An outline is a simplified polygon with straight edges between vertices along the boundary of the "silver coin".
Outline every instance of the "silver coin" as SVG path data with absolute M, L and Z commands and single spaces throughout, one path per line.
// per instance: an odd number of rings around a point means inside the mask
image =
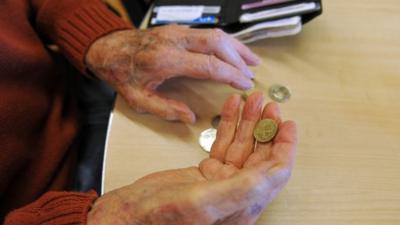
M 218 116 L 214 116 L 212 119 L 211 124 L 213 127 L 214 128 L 216 128 L 217 129 L 221 119 L 221 115 L 216 115 Z
M 284 86 L 280 85 L 277 84 L 270 87 L 269 91 L 269 95 L 271 99 L 277 102 L 281 103 L 285 102 L 289 100 L 291 96 L 291 94 L 288 88 Z
M 201 147 L 202 147 L 204 151 L 209 152 L 211 151 L 212 144 L 213 144 L 216 138 L 216 136 L 217 130 L 213 128 L 208 128 L 210 129 L 207 129 L 202 132 L 201 133 L 199 137 L 199 143 Z

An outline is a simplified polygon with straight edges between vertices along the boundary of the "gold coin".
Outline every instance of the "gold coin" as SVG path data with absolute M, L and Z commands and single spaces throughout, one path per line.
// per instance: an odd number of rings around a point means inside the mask
M 271 141 L 275 136 L 277 132 L 278 128 L 278 126 L 276 122 L 274 120 L 270 119 L 263 119 L 258 122 L 254 130 L 254 133 L 253 133 L 256 140 L 263 143 Z

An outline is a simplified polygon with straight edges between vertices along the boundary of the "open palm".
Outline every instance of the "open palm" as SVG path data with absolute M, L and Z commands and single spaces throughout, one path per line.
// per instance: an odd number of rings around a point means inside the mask
M 278 104 L 271 103 L 263 107 L 263 97 L 261 93 L 255 93 L 248 98 L 240 118 L 240 97 L 236 95 L 231 96 L 226 102 L 223 107 L 216 140 L 212 147 L 210 158 L 203 160 L 198 167 L 159 172 L 144 177 L 132 184 L 109 193 L 97 200 L 89 215 L 88 224 L 127 224 L 166 225 L 170 224 L 201 225 L 213 224 L 240 225 L 254 224 L 264 208 L 270 203 L 288 181 L 292 168 L 296 150 L 296 126 L 292 121 L 281 122 Z M 267 118 L 274 119 L 279 125 L 279 132 L 271 143 L 255 143 L 253 136 L 253 130 L 260 119 Z

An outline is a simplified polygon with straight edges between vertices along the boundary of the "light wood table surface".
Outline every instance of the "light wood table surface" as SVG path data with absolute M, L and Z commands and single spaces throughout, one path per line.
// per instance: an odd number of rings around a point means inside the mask
M 250 47 L 264 60 L 255 70 L 258 89 L 267 91 L 271 84 L 280 83 L 290 88 L 292 97 L 290 101 L 281 105 L 283 118 L 295 120 L 298 124 L 300 140 L 297 160 L 290 183 L 264 213 L 257 224 L 274 225 L 346 225 L 367 225 L 371 224 L 400 225 L 400 2 L 396 0 L 324 0 L 324 14 L 304 27 L 303 32 L 299 36 L 257 42 Z M 152 172 L 195 165 L 208 155 L 198 146 L 197 140 L 201 130 L 211 127 L 210 120 L 219 112 L 223 102 L 230 94 L 238 91 L 220 84 L 185 79 L 172 81 L 163 86 L 162 92 L 188 103 L 198 115 L 198 121 L 194 126 L 163 121 L 150 115 L 140 115 L 131 111 L 121 98 L 117 99 L 108 139 L 105 170 L 105 192 L 129 184 L 143 176 Z

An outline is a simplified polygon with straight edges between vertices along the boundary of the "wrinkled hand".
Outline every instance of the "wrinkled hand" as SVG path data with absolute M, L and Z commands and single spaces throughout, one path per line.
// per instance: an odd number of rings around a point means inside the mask
M 281 190 L 287 182 L 290 176 L 295 156 L 297 142 L 296 125 L 290 121 L 282 122 L 277 104 L 273 103 L 269 104 L 263 109 L 263 96 L 259 93 L 255 93 L 249 97 L 243 111 L 239 127 L 236 126 L 239 120 L 240 97 L 236 95 L 229 98 L 224 105 L 216 140 L 212 147 L 210 158 L 203 160 L 198 167 L 174 170 L 155 173 L 140 179 L 133 184 L 111 192 L 98 199 L 94 205 L 88 216 L 88 225 L 94 225 L 112 224 L 117 225 L 169 225 L 173 224 L 196 225 L 249 225 L 254 224 L 263 210 Z M 279 125 L 279 132 L 271 143 L 254 143 L 253 132 L 255 126 L 260 117 L 274 119 Z
M 106 81 L 127 101 L 130 106 L 140 112 L 148 112 L 169 120 L 179 120 L 189 123 L 195 122 L 195 116 L 188 106 L 181 102 L 161 96 L 154 90 L 167 79 L 178 76 L 186 76 L 198 79 L 209 79 L 229 84 L 235 88 L 244 89 L 252 88 L 253 84 L 250 79 L 254 76 L 247 65 L 256 65 L 259 60 L 248 48 L 235 39 L 217 29 L 204 30 L 194 29 L 173 25 L 144 30 L 133 30 L 117 31 L 99 39 L 91 45 L 86 56 L 86 62 L 89 69 L 99 78 Z

